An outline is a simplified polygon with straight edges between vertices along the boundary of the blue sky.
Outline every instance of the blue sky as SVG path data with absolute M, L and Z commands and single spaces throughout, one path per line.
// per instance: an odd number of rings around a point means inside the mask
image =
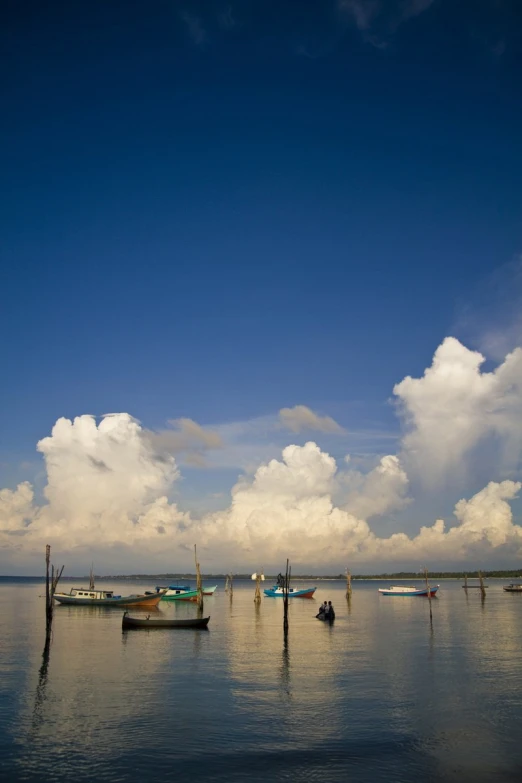
M 4 198 L 2 213 L 2 382 L 0 386 L 0 486 L 12 487 L 23 478 L 43 487 L 42 464 L 34 449 L 59 417 L 126 411 L 151 430 L 162 430 L 168 420 L 186 417 L 213 427 L 277 416 L 279 409 L 301 404 L 334 418 L 345 430 L 373 430 L 399 436 L 399 423 L 389 402 L 394 385 L 408 375 L 420 377 L 445 335 L 465 338 L 469 348 L 481 348 L 479 329 L 464 330 L 461 315 L 472 309 L 476 290 L 521 252 L 522 107 L 520 101 L 522 9 L 508 0 L 367 2 L 363 0 L 195 2 L 81 2 L 9 4 L 1 35 L 8 79 L 3 84 L 2 163 Z M 212 506 L 207 497 L 229 491 L 239 470 L 231 464 L 217 472 L 186 466 L 181 491 L 189 505 Z M 321 444 L 341 457 L 346 450 L 332 436 Z M 279 448 L 289 441 L 279 434 L 267 438 Z M 378 438 L 366 451 L 385 452 Z

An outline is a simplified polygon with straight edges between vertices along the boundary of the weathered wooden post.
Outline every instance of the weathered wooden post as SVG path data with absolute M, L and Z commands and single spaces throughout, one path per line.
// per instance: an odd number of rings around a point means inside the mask
M 233 596 L 233 576 L 231 573 L 226 575 L 225 588 L 225 592 L 229 594 L 230 598 L 230 602 L 232 602 Z
M 256 581 L 256 586 L 255 590 L 254 603 L 258 606 L 261 602 L 261 590 L 260 586 L 261 582 L 265 580 L 264 574 L 262 569 L 261 572 L 255 572 L 251 578 Z
M 486 596 L 486 592 L 482 573 L 479 569 L 478 574 L 479 578 L 481 595 L 481 599 L 484 601 Z
M 50 633 L 50 626 L 52 622 L 52 607 L 50 610 L 50 578 L 49 574 L 50 562 L 50 545 L 46 545 L 46 553 L 45 557 L 46 561 L 46 625 L 46 638 Z
M 351 583 L 352 579 L 351 572 L 349 569 L 346 569 L 346 597 L 348 601 L 350 601 L 352 594 L 352 587 Z
M 464 588 L 467 592 L 468 586 L 468 578 L 467 574 L 465 574 L 464 581 L 465 581 L 464 586 Z
M 431 628 L 432 626 L 433 621 L 432 616 L 432 599 L 431 588 L 429 584 L 428 574 L 428 570 L 426 566 L 424 569 L 427 594 L 429 601 L 430 623 Z
M 200 569 L 200 565 L 197 558 L 197 552 L 196 545 L 194 545 L 195 562 L 196 570 L 196 588 L 198 592 L 197 600 L 198 606 L 201 610 L 203 607 L 203 592 L 201 574 Z
M 53 606 L 54 596 L 60 578 L 65 567 L 63 566 L 55 572 L 54 565 L 51 568 L 51 575 L 49 574 L 50 560 L 50 545 L 46 545 L 46 553 L 45 557 L 46 561 L 46 638 L 44 650 L 44 656 L 49 647 L 51 637 L 53 614 Z
M 291 568 L 289 565 L 289 561 L 287 558 L 283 590 L 284 606 L 284 621 L 283 626 L 285 639 L 287 638 L 289 625 L 288 624 L 288 610 L 289 590 L 291 574 Z

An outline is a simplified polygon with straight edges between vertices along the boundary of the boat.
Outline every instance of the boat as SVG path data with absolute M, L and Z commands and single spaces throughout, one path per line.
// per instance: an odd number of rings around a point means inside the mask
M 149 629 L 166 628 L 196 628 L 203 629 L 207 628 L 210 617 L 202 618 L 171 619 L 155 618 L 148 616 L 145 618 L 130 617 L 125 611 L 122 618 L 122 630 L 145 628 Z
M 430 597 L 435 595 L 441 585 L 432 585 L 434 586 L 420 588 L 415 586 L 391 586 L 388 588 L 379 588 L 377 591 L 383 595 L 390 596 L 415 597 L 418 596 Z
M 200 592 L 196 589 L 191 589 L 190 586 L 184 585 L 171 585 L 166 588 L 156 587 L 156 592 L 163 592 L 162 599 L 169 601 L 177 600 L 186 601 L 196 601 Z
M 503 586 L 503 589 L 505 592 L 522 593 L 522 583 L 511 583 L 511 584 Z
M 204 586 L 203 586 L 202 590 L 203 594 L 207 596 L 212 595 L 214 594 L 217 588 L 217 585 L 216 585 L 208 587 Z
M 288 597 L 291 598 L 297 597 L 304 598 L 313 598 L 314 593 L 317 588 L 315 587 L 298 589 L 290 587 L 288 591 Z M 275 585 L 271 588 L 264 589 L 264 594 L 268 597 L 284 597 L 285 593 L 283 587 Z
M 335 612 L 332 607 L 330 612 L 327 614 L 323 613 L 325 612 L 320 612 L 316 615 L 316 619 L 317 619 L 330 624 L 330 625 L 334 622 L 335 618 Z
M 80 606 L 93 606 L 112 607 L 117 606 L 156 607 L 163 597 L 165 591 L 161 591 L 156 593 L 136 594 L 126 596 L 114 595 L 114 591 L 108 590 L 99 590 L 88 588 L 71 588 L 70 593 L 54 593 L 54 599 L 60 604 Z

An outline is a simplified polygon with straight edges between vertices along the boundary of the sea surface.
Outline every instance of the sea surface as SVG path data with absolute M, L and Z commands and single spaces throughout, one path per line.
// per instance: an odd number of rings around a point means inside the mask
M 254 605 L 254 583 L 235 580 L 233 594 L 225 594 L 223 581 L 214 596 L 205 598 L 204 614 L 210 616 L 209 630 L 158 630 L 121 632 L 122 610 L 56 606 L 49 659 L 43 659 L 45 628 L 44 583 L 32 580 L 2 578 L 0 584 L 0 780 L 81 783 L 220 781 L 386 782 L 435 781 L 499 783 L 522 780 L 522 595 L 503 593 L 501 581 L 490 580 L 485 602 L 475 588 L 466 594 L 460 581 L 442 581 L 438 599 L 428 599 L 380 597 L 376 581 L 355 582 L 350 603 L 342 581 L 319 581 L 314 600 L 290 600 L 288 642 L 283 641 L 283 599 L 264 598 L 259 608 Z M 155 587 L 151 582 L 126 581 L 97 583 L 124 595 Z M 195 616 L 198 608 L 192 603 L 161 605 L 160 616 Z M 337 616 L 332 628 L 314 618 L 322 600 L 332 600 Z M 81 582 L 62 582 L 65 590 Z

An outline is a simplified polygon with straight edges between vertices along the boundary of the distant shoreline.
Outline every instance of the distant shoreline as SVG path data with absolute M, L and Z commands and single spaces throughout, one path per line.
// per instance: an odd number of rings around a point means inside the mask
M 197 575 L 187 573 L 179 574 L 141 574 L 95 575 L 95 579 L 99 581 L 123 581 L 140 580 L 154 582 L 189 580 L 194 581 Z M 413 580 L 420 580 L 425 578 L 423 573 L 407 572 L 390 573 L 366 575 L 352 575 L 352 581 Z M 463 580 L 466 575 L 468 579 L 479 579 L 478 571 L 460 572 L 428 572 L 428 573 L 430 579 L 445 580 Z M 486 571 L 482 571 L 482 576 L 486 579 L 508 579 L 517 578 L 522 579 L 522 567 L 521 569 Z M 334 575 L 325 575 L 297 574 L 292 576 L 292 581 L 346 581 L 346 576 L 342 574 Z M 12 579 L 27 580 L 45 580 L 45 575 L 30 576 L 10 575 L 0 575 L 0 580 Z M 75 580 L 89 580 L 89 575 L 67 575 L 62 575 L 62 581 Z M 203 579 L 207 581 L 218 579 L 225 580 L 228 574 L 203 574 Z M 233 574 L 234 580 L 246 580 L 251 581 L 251 574 Z M 277 575 L 265 574 L 265 580 L 269 582 L 277 580 Z

